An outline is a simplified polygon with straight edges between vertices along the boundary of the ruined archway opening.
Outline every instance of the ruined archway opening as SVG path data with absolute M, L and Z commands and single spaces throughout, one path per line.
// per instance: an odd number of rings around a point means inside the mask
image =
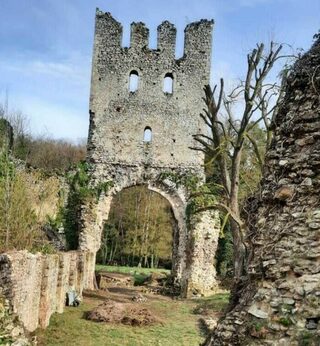
M 158 193 L 150 190 L 145 185 L 141 185 L 123 189 L 114 196 L 111 205 L 108 219 L 104 224 L 101 247 L 97 254 L 97 263 L 101 264 L 114 266 L 137 267 L 171 269 L 172 265 L 173 247 L 173 239 L 177 238 L 175 234 L 177 229 L 176 224 L 171 207 L 168 201 Z

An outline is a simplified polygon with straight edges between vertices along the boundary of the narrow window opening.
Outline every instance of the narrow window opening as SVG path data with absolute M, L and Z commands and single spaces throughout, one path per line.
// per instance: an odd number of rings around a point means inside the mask
M 165 93 L 172 94 L 173 92 L 173 74 L 171 73 L 167 73 L 164 78 L 163 87 L 163 92 Z
M 152 131 L 150 127 L 146 127 L 144 130 L 144 136 L 143 141 L 146 143 L 150 143 L 152 140 Z
M 129 90 L 130 92 L 134 92 L 138 90 L 139 79 L 139 75 L 137 71 L 135 70 L 134 70 L 130 72 L 129 79 Z

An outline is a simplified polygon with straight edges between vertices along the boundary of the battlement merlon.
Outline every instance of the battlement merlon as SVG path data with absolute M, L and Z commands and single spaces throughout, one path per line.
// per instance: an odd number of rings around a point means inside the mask
M 170 57 L 174 57 L 175 55 L 176 43 L 176 39 L 177 31 L 174 25 L 168 21 L 165 21 L 159 25 L 157 29 L 157 48 Z
M 132 22 L 131 25 L 130 46 L 131 48 L 136 49 L 148 48 L 149 44 L 149 30 L 145 25 L 145 24 L 141 22 L 135 23 L 137 22 Z
M 104 47 L 113 49 L 114 48 L 121 48 L 122 43 L 123 29 L 121 24 L 112 17 L 111 13 L 107 12 L 103 12 L 98 9 L 96 10 L 95 31 L 95 44 L 99 44 L 100 47 Z
M 204 55 L 210 64 L 211 57 L 212 43 L 212 34 L 214 22 L 213 20 L 209 20 L 201 19 L 200 21 L 191 23 L 187 25 L 184 31 L 185 32 L 184 47 L 184 56 L 188 59 L 192 59 L 199 60 L 200 56 Z

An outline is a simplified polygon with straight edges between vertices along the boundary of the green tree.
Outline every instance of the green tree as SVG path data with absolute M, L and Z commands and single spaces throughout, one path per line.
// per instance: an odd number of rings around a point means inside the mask
M 30 206 L 31 202 L 28 193 L 28 189 L 22 175 L 18 172 L 16 170 L 7 150 L 2 150 L 0 154 L 0 251 L 6 251 L 12 249 L 28 249 L 30 250 L 39 243 L 41 239 L 39 226 L 34 212 Z

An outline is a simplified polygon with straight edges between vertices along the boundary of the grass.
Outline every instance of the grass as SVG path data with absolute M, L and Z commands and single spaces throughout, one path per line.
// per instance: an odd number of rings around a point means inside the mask
M 132 267 L 119 266 L 101 265 L 97 264 L 96 266 L 96 270 L 99 271 L 105 271 L 119 273 L 132 274 L 136 273 L 145 274 L 149 275 L 154 272 L 157 273 L 163 273 L 170 274 L 170 270 L 166 269 L 158 268 L 152 268 Z
M 197 303 L 193 311 L 196 314 L 201 314 L 201 311 L 205 314 L 210 311 L 222 312 L 225 308 L 229 301 L 229 294 L 221 293 L 209 297 L 201 298 L 193 300 Z
M 171 271 L 167 269 L 155 268 L 130 267 L 120 266 L 101 265 L 97 264 L 96 267 L 96 271 L 106 271 L 116 273 L 131 274 L 134 278 L 134 283 L 135 285 L 139 285 L 143 284 L 148 276 L 152 273 L 164 273 L 169 275 Z
M 199 317 L 193 313 L 196 306 L 207 302 L 214 308 L 216 303 L 216 310 L 220 312 L 222 301 L 226 305 L 228 298 L 228 294 L 219 294 L 209 298 L 181 301 L 166 299 L 162 299 L 149 301 L 145 304 L 148 309 L 158 316 L 162 323 L 153 326 L 145 327 L 133 327 L 121 325 L 114 325 L 89 321 L 84 318 L 85 314 L 97 305 L 102 301 L 98 299 L 88 298 L 77 308 L 67 307 L 63 314 L 54 314 L 51 319 L 49 327 L 45 330 L 37 330 L 38 346 L 78 345 L 76 346 L 123 346 L 187 346 L 198 345 L 204 341 L 204 337 L 200 330 L 198 321 Z

